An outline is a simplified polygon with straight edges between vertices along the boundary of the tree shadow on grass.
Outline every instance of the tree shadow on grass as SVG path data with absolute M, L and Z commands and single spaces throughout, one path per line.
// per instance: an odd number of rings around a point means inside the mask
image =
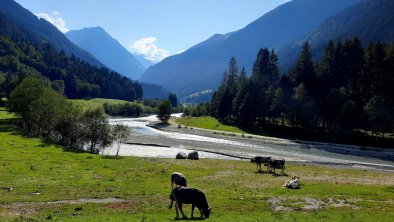
M 0 132 L 14 132 L 13 124 L 14 118 L 9 118 L 5 119 L 0 119 Z
M 290 176 L 286 173 L 281 174 L 271 173 L 273 177 L 276 177 L 287 176 L 285 177 Z
M 268 171 L 256 171 L 253 173 L 258 174 L 272 174 Z
M 59 149 L 60 147 L 64 152 L 75 153 L 89 153 L 83 150 L 70 148 L 71 147 L 64 147 L 59 145 Z
M 185 218 L 180 217 L 178 218 L 173 219 L 176 221 L 183 220 L 203 220 L 208 219 L 204 217 L 202 218 L 200 217 L 188 218 L 189 217 Z
M 119 156 L 114 156 L 106 155 L 102 155 L 100 156 L 104 159 L 123 159 L 123 157 Z

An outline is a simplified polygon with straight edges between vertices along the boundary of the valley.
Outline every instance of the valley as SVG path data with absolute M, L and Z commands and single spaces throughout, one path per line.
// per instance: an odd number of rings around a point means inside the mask
M 394 0 L 233 0 L 170 0 L 139 1 L 135 0 L 81 0 L 65 1 L 43 0 L 0 0 L 0 221 L 176 221 L 180 220 L 229 221 L 373 221 L 392 222 L 394 215 L 394 15 Z M 204 217 L 192 218 L 195 205 L 194 217 L 203 211 Z M 184 217 L 177 216 L 183 205 Z M 169 207 L 170 200 L 176 202 L 174 208 Z

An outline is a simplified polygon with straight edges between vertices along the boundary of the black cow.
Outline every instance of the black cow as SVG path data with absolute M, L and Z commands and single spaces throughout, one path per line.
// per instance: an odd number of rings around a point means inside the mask
M 187 182 L 185 177 L 182 173 L 176 172 L 174 172 L 171 176 L 171 190 L 173 189 L 174 185 L 174 184 L 179 186 L 183 186 L 187 187 Z
M 187 182 L 185 177 L 182 173 L 176 172 L 174 172 L 171 176 L 171 193 L 174 187 L 174 183 L 175 185 L 187 187 Z M 169 208 L 170 210 L 172 207 L 173 201 L 171 198 L 171 202 Z
M 261 164 L 265 164 L 263 165 L 267 166 L 267 173 L 269 169 L 268 167 L 268 163 L 271 158 L 272 157 L 267 157 L 255 156 L 257 157 L 253 157 L 250 162 L 252 163 L 256 163 L 257 169 L 260 173 L 262 171 L 261 168 Z
M 193 213 L 196 206 L 199 209 L 200 213 L 200 217 L 206 216 L 204 217 L 208 218 L 210 218 L 209 217 L 211 210 L 208 205 L 205 194 L 201 191 L 197 189 L 193 188 L 181 187 L 176 187 L 172 192 L 170 196 L 170 197 L 172 201 L 176 201 L 175 205 L 176 209 L 176 217 L 179 218 L 178 209 L 181 211 L 183 218 L 186 218 L 182 209 L 182 204 L 192 204 L 192 206 L 191 217 L 194 218 Z
M 268 166 L 270 170 L 271 173 L 273 168 L 274 174 L 276 174 L 274 169 L 281 169 L 281 173 L 284 174 L 285 166 L 285 161 L 284 159 L 280 160 L 278 160 L 270 159 L 268 163 Z

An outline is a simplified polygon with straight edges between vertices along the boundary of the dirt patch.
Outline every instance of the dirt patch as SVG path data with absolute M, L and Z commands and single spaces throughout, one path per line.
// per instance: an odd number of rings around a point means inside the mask
M 124 202 L 126 202 L 127 201 L 120 198 L 112 197 L 111 198 L 93 199 L 83 198 L 75 200 L 65 200 L 45 202 L 33 202 L 13 203 L 0 205 L 3 207 L 3 212 L 0 213 L 0 215 L 11 216 L 19 216 L 32 214 L 36 213 L 40 211 L 46 206 L 50 205 L 63 204 L 79 204 L 92 203 L 103 204 L 107 203 L 116 204 L 120 204 Z
M 94 199 L 83 198 L 75 200 L 64 200 L 48 202 L 38 202 L 38 204 L 72 204 L 97 203 L 117 203 L 124 202 L 126 201 L 120 198 L 113 197 L 109 198 Z
M 272 211 L 305 211 L 305 212 L 318 210 L 329 207 L 345 207 L 358 208 L 352 204 L 349 200 L 329 198 L 328 200 L 322 200 L 320 199 L 307 197 L 298 199 L 294 198 L 277 197 L 273 197 L 267 201 L 271 207 Z
M 138 206 L 138 204 L 134 202 L 121 202 L 119 203 L 112 203 L 107 205 L 106 207 L 110 209 L 117 210 L 133 210 L 137 208 Z
M 9 216 L 21 216 L 26 215 L 33 214 L 39 211 L 40 209 L 37 207 L 29 206 L 22 204 L 7 204 L 2 206 L 3 208 L 3 210 L 0 214 L 0 215 Z

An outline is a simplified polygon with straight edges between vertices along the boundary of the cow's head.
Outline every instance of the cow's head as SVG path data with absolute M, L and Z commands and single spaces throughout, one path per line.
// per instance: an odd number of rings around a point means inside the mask
M 211 208 L 207 208 L 209 209 L 204 209 L 203 211 L 203 215 L 207 218 L 209 218 L 211 212 Z

